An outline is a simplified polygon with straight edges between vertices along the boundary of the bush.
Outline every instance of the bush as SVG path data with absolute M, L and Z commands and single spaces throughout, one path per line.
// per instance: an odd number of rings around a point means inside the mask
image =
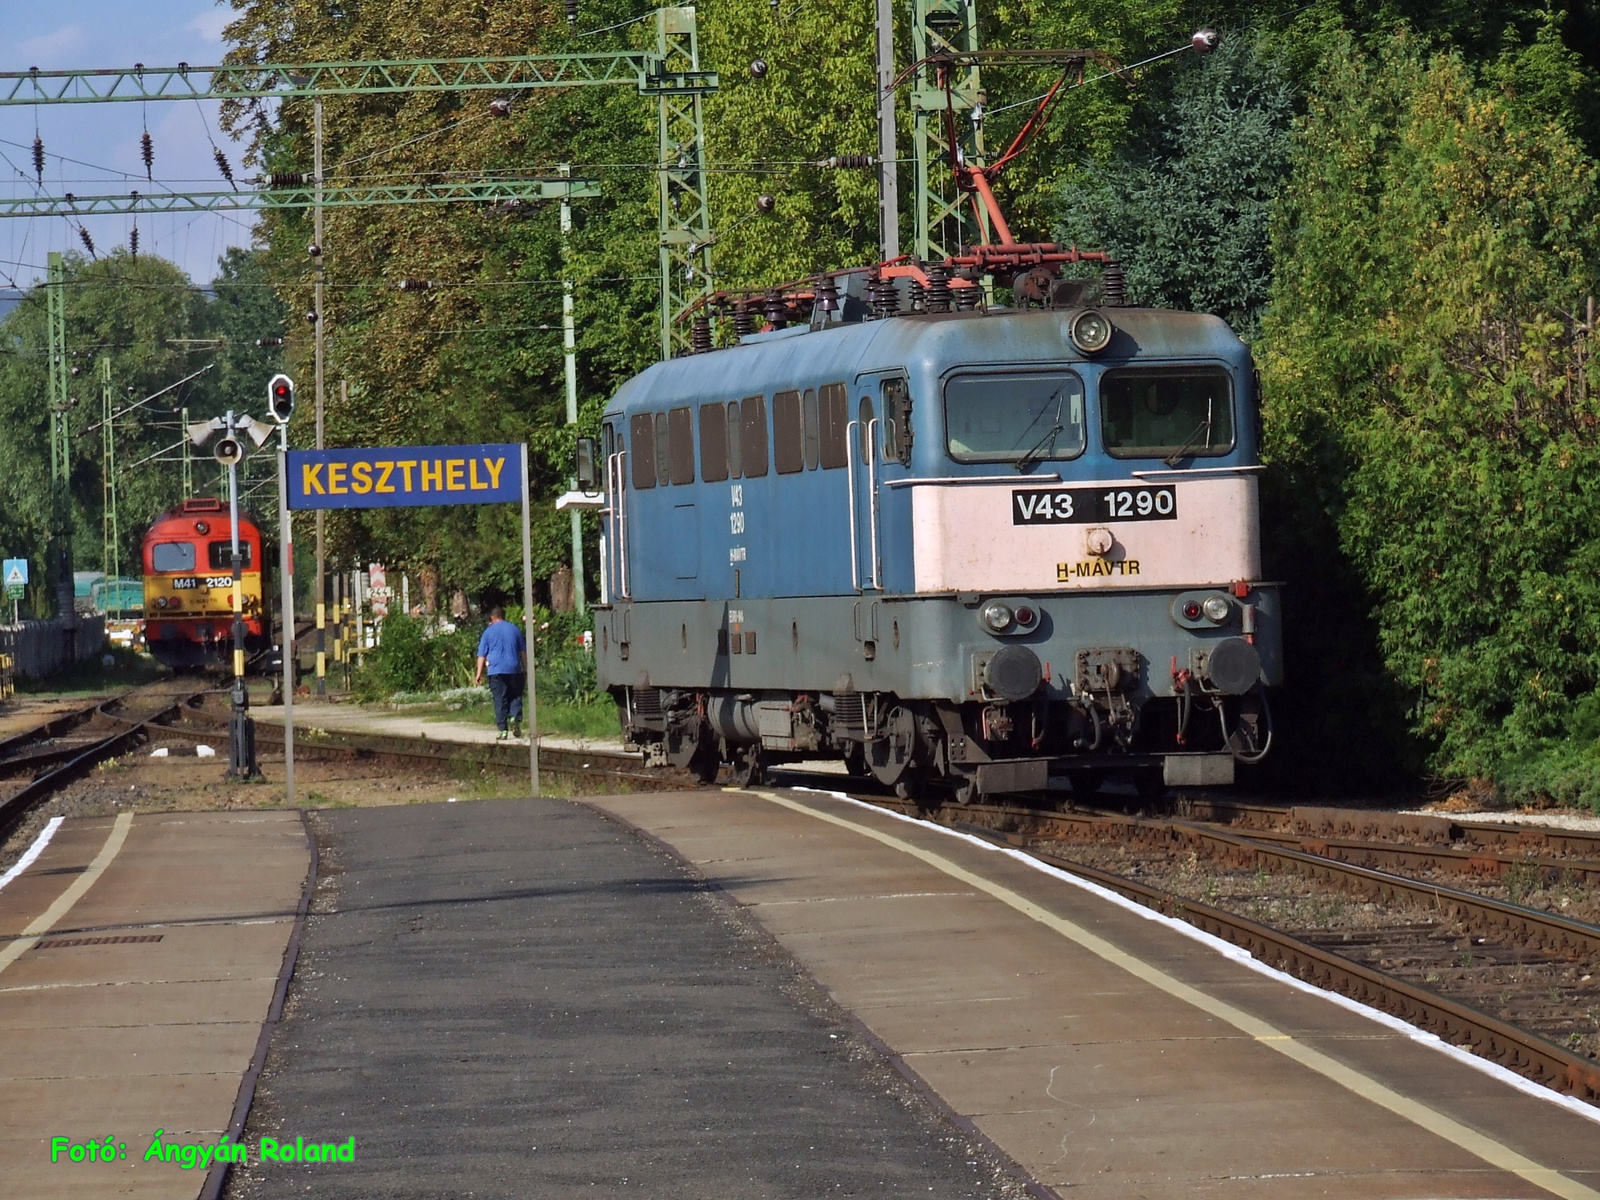
M 357 677 L 356 692 L 364 700 L 385 699 L 397 693 L 436 693 L 448 688 L 470 686 L 479 630 L 462 629 L 446 634 L 434 632 L 426 621 L 396 614 L 385 620 L 380 645 L 367 654 L 365 667 Z

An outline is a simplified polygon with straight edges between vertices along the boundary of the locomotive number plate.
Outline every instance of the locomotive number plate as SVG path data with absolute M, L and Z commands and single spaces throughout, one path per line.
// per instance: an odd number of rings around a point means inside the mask
M 1014 525 L 1097 523 L 1121 521 L 1175 520 L 1177 516 L 1175 489 L 1171 486 L 1136 486 L 1121 488 L 1019 489 L 1012 491 L 1012 516 Z
M 174 578 L 171 585 L 175 590 L 194 589 L 200 587 L 200 580 L 193 577 Z
M 233 582 L 231 575 L 220 575 L 205 577 L 182 577 L 173 579 L 170 584 L 175 590 L 231 588 Z

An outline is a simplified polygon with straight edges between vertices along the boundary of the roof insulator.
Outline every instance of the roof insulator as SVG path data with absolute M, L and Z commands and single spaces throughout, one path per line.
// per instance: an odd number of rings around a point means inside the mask
M 932 313 L 945 313 L 951 310 L 953 296 L 946 267 L 941 262 L 927 266 L 926 271 L 928 281 L 925 299 L 925 311 Z
M 756 328 L 754 317 L 748 302 L 741 300 L 735 302 L 733 309 L 733 322 L 736 336 L 742 337 L 754 333 Z
M 691 353 L 698 354 L 710 352 L 713 348 L 713 340 L 709 316 L 702 311 L 694 316 L 691 329 Z
M 817 308 L 826 313 L 836 312 L 839 308 L 839 295 L 836 281 L 830 276 L 824 276 L 818 283 L 815 290 Z
M 789 313 L 788 306 L 780 292 L 773 290 L 766 293 L 763 308 L 763 312 L 773 329 L 782 329 L 787 326 Z
M 153 181 L 153 140 L 147 130 L 141 133 L 140 144 L 140 150 L 141 158 L 146 168 L 147 180 Z

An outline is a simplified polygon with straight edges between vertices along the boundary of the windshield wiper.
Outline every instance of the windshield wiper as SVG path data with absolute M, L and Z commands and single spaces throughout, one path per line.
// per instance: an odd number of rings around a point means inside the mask
M 1053 425 L 1045 435 L 1017 460 L 1015 467 L 1019 473 L 1025 473 L 1043 459 L 1053 453 L 1057 437 L 1066 429 L 1062 421 L 1065 398 L 1065 385 L 1056 392 L 1057 405 Z M 1038 416 L 1030 425 L 1029 430 L 1038 423 Z
M 1176 451 L 1163 460 L 1168 467 L 1176 467 L 1177 462 L 1186 456 L 1189 450 L 1203 443 L 1198 438 L 1204 432 L 1203 444 L 1210 446 L 1213 417 L 1213 399 L 1208 397 L 1207 415 L 1179 447 Z

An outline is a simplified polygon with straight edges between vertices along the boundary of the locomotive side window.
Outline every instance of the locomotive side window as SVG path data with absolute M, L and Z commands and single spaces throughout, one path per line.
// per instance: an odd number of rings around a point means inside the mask
M 1185 367 L 1181 368 L 1135 368 L 1107 371 L 1100 380 L 1102 432 L 1107 452 L 1116 458 L 1162 458 L 1173 462 L 1186 457 L 1226 454 L 1234 444 L 1231 386 L 1227 372 L 1219 368 Z
M 184 542 L 164 542 L 154 544 L 152 548 L 152 570 L 158 573 L 193 571 L 196 567 L 196 549 L 194 543 Z
M 819 465 L 820 436 L 818 395 L 815 389 L 806 389 L 802 401 L 802 418 L 805 468 L 813 471 Z
M 630 419 L 629 431 L 632 448 L 631 482 L 634 489 L 639 490 L 653 488 L 656 483 L 656 471 L 654 419 L 652 414 L 635 414 Z
M 891 378 L 883 381 L 881 391 L 884 413 L 883 457 L 885 461 L 896 461 L 909 464 L 912 440 L 911 419 L 911 403 L 907 381 L 902 378 Z
M 701 479 L 706 482 L 726 481 L 730 473 L 727 413 L 724 405 L 720 403 L 701 404 L 699 411 Z
M 1015 462 L 1021 470 L 1038 461 L 1072 459 L 1084 451 L 1086 440 L 1083 382 L 1074 372 L 1059 371 L 957 375 L 945 384 L 947 443 L 951 457 L 960 462 Z
M 737 402 L 730 402 L 727 406 L 727 437 L 729 478 L 740 478 L 742 474 L 742 453 L 743 439 L 741 413 L 741 405 Z
M 825 469 L 845 468 L 847 455 L 848 399 L 847 386 L 843 383 L 825 384 L 820 390 L 820 464 Z
M 210 541 L 208 545 L 208 557 L 209 567 L 213 570 L 231 570 L 231 541 Z M 241 538 L 240 545 L 241 564 L 243 569 L 249 569 L 252 565 L 252 544 Z
M 765 397 L 757 395 L 745 399 L 741 405 L 742 443 L 742 464 L 744 478 L 764 477 L 768 472 L 767 449 L 767 422 Z
M 657 482 L 663 486 L 673 482 L 673 473 L 671 469 L 671 444 L 668 417 L 666 413 L 656 413 L 654 418 L 655 456 Z
M 773 457 L 776 470 L 781 474 L 794 474 L 804 469 L 803 436 L 800 393 L 794 390 L 778 391 L 773 395 Z
M 671 481 L 674 485 L 692 484 L 695 480 L 695 467 L 692 411 L 688 406 L 670 410 L 666 417 L 669 436 L 669 457 Z

